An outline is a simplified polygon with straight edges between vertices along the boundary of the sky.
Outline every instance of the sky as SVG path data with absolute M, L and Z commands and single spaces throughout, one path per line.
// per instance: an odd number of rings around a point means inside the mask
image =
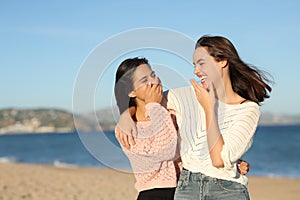
M 300 65 L 298 61 L 300 54 L 298 48 L 300 44 L 300 3 L 296 0 L 281 1 L 277 0 L 258 0 L 243 2 L 230 0 L 226 1 L 203 1 L 199 0 L 181 1 L 160 1 L 156 0 L 148 1 L 68 1 L 53 0 L 49 1 L 33 1 L 0 0 L 0 90 L 1 94 L 0 109 L 9 108 L 54 108 L 63 109 L 72 112 L 77 81 L 86 63 L 97 49 L 103 48 L 105 44 L 119 36 L 134 30 L 142 30 L 150 27 L 168 31 L 186 36 L 195 42 L 201 36 L 205 34 L 226 36 L 233 43 L 244 61 L 270 73 L 274 80 L 271 98 L 265 101 L 261 108 L 263 112 L 268 112 L 278 114 L 300 114 L 300 103 L 299 83 Z M 187 80 L 193 77 L 192 56 L 193 47 L 191 44 L 190 57 L 185 60 L 169 52 L 153 49 L 144 48 L 124 54 L 116 55 L 106 67 L 105 72 L 101 74 L 95 87 L 94 102 L 94 109 L 106 108 L 113 105 L 113 88 L 115 71 L 121 60 L 127 57 L 138 56 L 144 56 L 153 64 L 153 68 L 161 69 L 160 66 L 165 66 L 165 69 L 172 69 Z M 108 56 L 110 47 L 106 47 L 107 51 L 102 52 L 99 58 Z M 162 81 L 173 76 L 172 72 L 162 77 Z M 87 112 L 89 108 L 83 106 L 80 112 Z M 122 46 L 123 42 L 116 44 Z M 97 62 L 102 63 L 100 58 Z M 83 92 L 81 97 L 85 97 Z

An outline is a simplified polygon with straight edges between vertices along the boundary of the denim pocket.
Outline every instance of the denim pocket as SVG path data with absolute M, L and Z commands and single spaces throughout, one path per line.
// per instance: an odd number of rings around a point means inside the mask
M 178 181 L 176 188 L 177 189 L 181 190 L 183 188 L 184 182 L 185 181 L 179 180 Z
M 243 185 L 239 183 L 232 181 L 217 179 L 216 180 L 217 185 L 224 190 L 232 192 L 242 192 L 247 191 L 247 190 L 246 186 Z
M 185 171 L 182 171 L 179 178 L 177 185 L 177 189 L 184 189 L 184 187 L 188 184 L 189 180 L 189 173 Z

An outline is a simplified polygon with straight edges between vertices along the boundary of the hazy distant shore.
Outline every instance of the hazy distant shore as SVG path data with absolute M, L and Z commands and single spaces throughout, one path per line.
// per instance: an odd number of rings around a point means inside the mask
M 104 131 L 113 130 L 116 124 L 117 119 L 116 119 L 114 114 L 118 112 L 114 109 L 105 109 L 99 110 L 95 113 L 79 114 L 76 115 L 76 125 L 75 127 L 73 114 L 67 111 L 58 109 L 16 109 L 11 108 L 0 110 L 0 134 L 9 134 L 32 133 L 64 133 L 69 132 L 71 133 L 77 130 L 84 132 L 88 132 L 104 130 Z M 260 126 L 281 126 L 300 125 L 300 115 L 282 115 L 267 113 L 262 113 L 259 123 Z M 95 116 L 97 121 L 99 123 L 95 123 Z

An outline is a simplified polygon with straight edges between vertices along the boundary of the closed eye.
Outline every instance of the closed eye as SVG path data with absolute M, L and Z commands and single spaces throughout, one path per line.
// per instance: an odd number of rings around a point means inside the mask
M 151 76 L 152 78 L 156 77 L 155 71 L 152 71 Z
M 147 78 L 144 78 L 139 81 L 142 83 L 143 83 L 147 82 Z

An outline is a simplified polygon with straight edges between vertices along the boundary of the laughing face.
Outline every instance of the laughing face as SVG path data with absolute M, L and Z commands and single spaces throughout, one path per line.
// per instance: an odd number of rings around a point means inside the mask
M 214 84 L 220 81 L 222 76 L 222 70 L 221 63 L 216 61 L 207 51 L 206 47 L 199 47 L 195 49 L 193 56 L 194 72 L 194 73 L 200 80 L 203 86 L 205 84 L 209 86 L 210 84 L 211 83 L 215 83 Z
M 143 64 L 139 66 L 138 66 L 133 75 L 133 80 L 134 92 L 133 90 L 130 94 L 131 97 L 136 97 L 136 98 L 141 100 L 144 101 L 146 92 L 147 85 L 152 84 L 158 84 L 160 83 L 160 79 L 158 77 L 148 64 Z

